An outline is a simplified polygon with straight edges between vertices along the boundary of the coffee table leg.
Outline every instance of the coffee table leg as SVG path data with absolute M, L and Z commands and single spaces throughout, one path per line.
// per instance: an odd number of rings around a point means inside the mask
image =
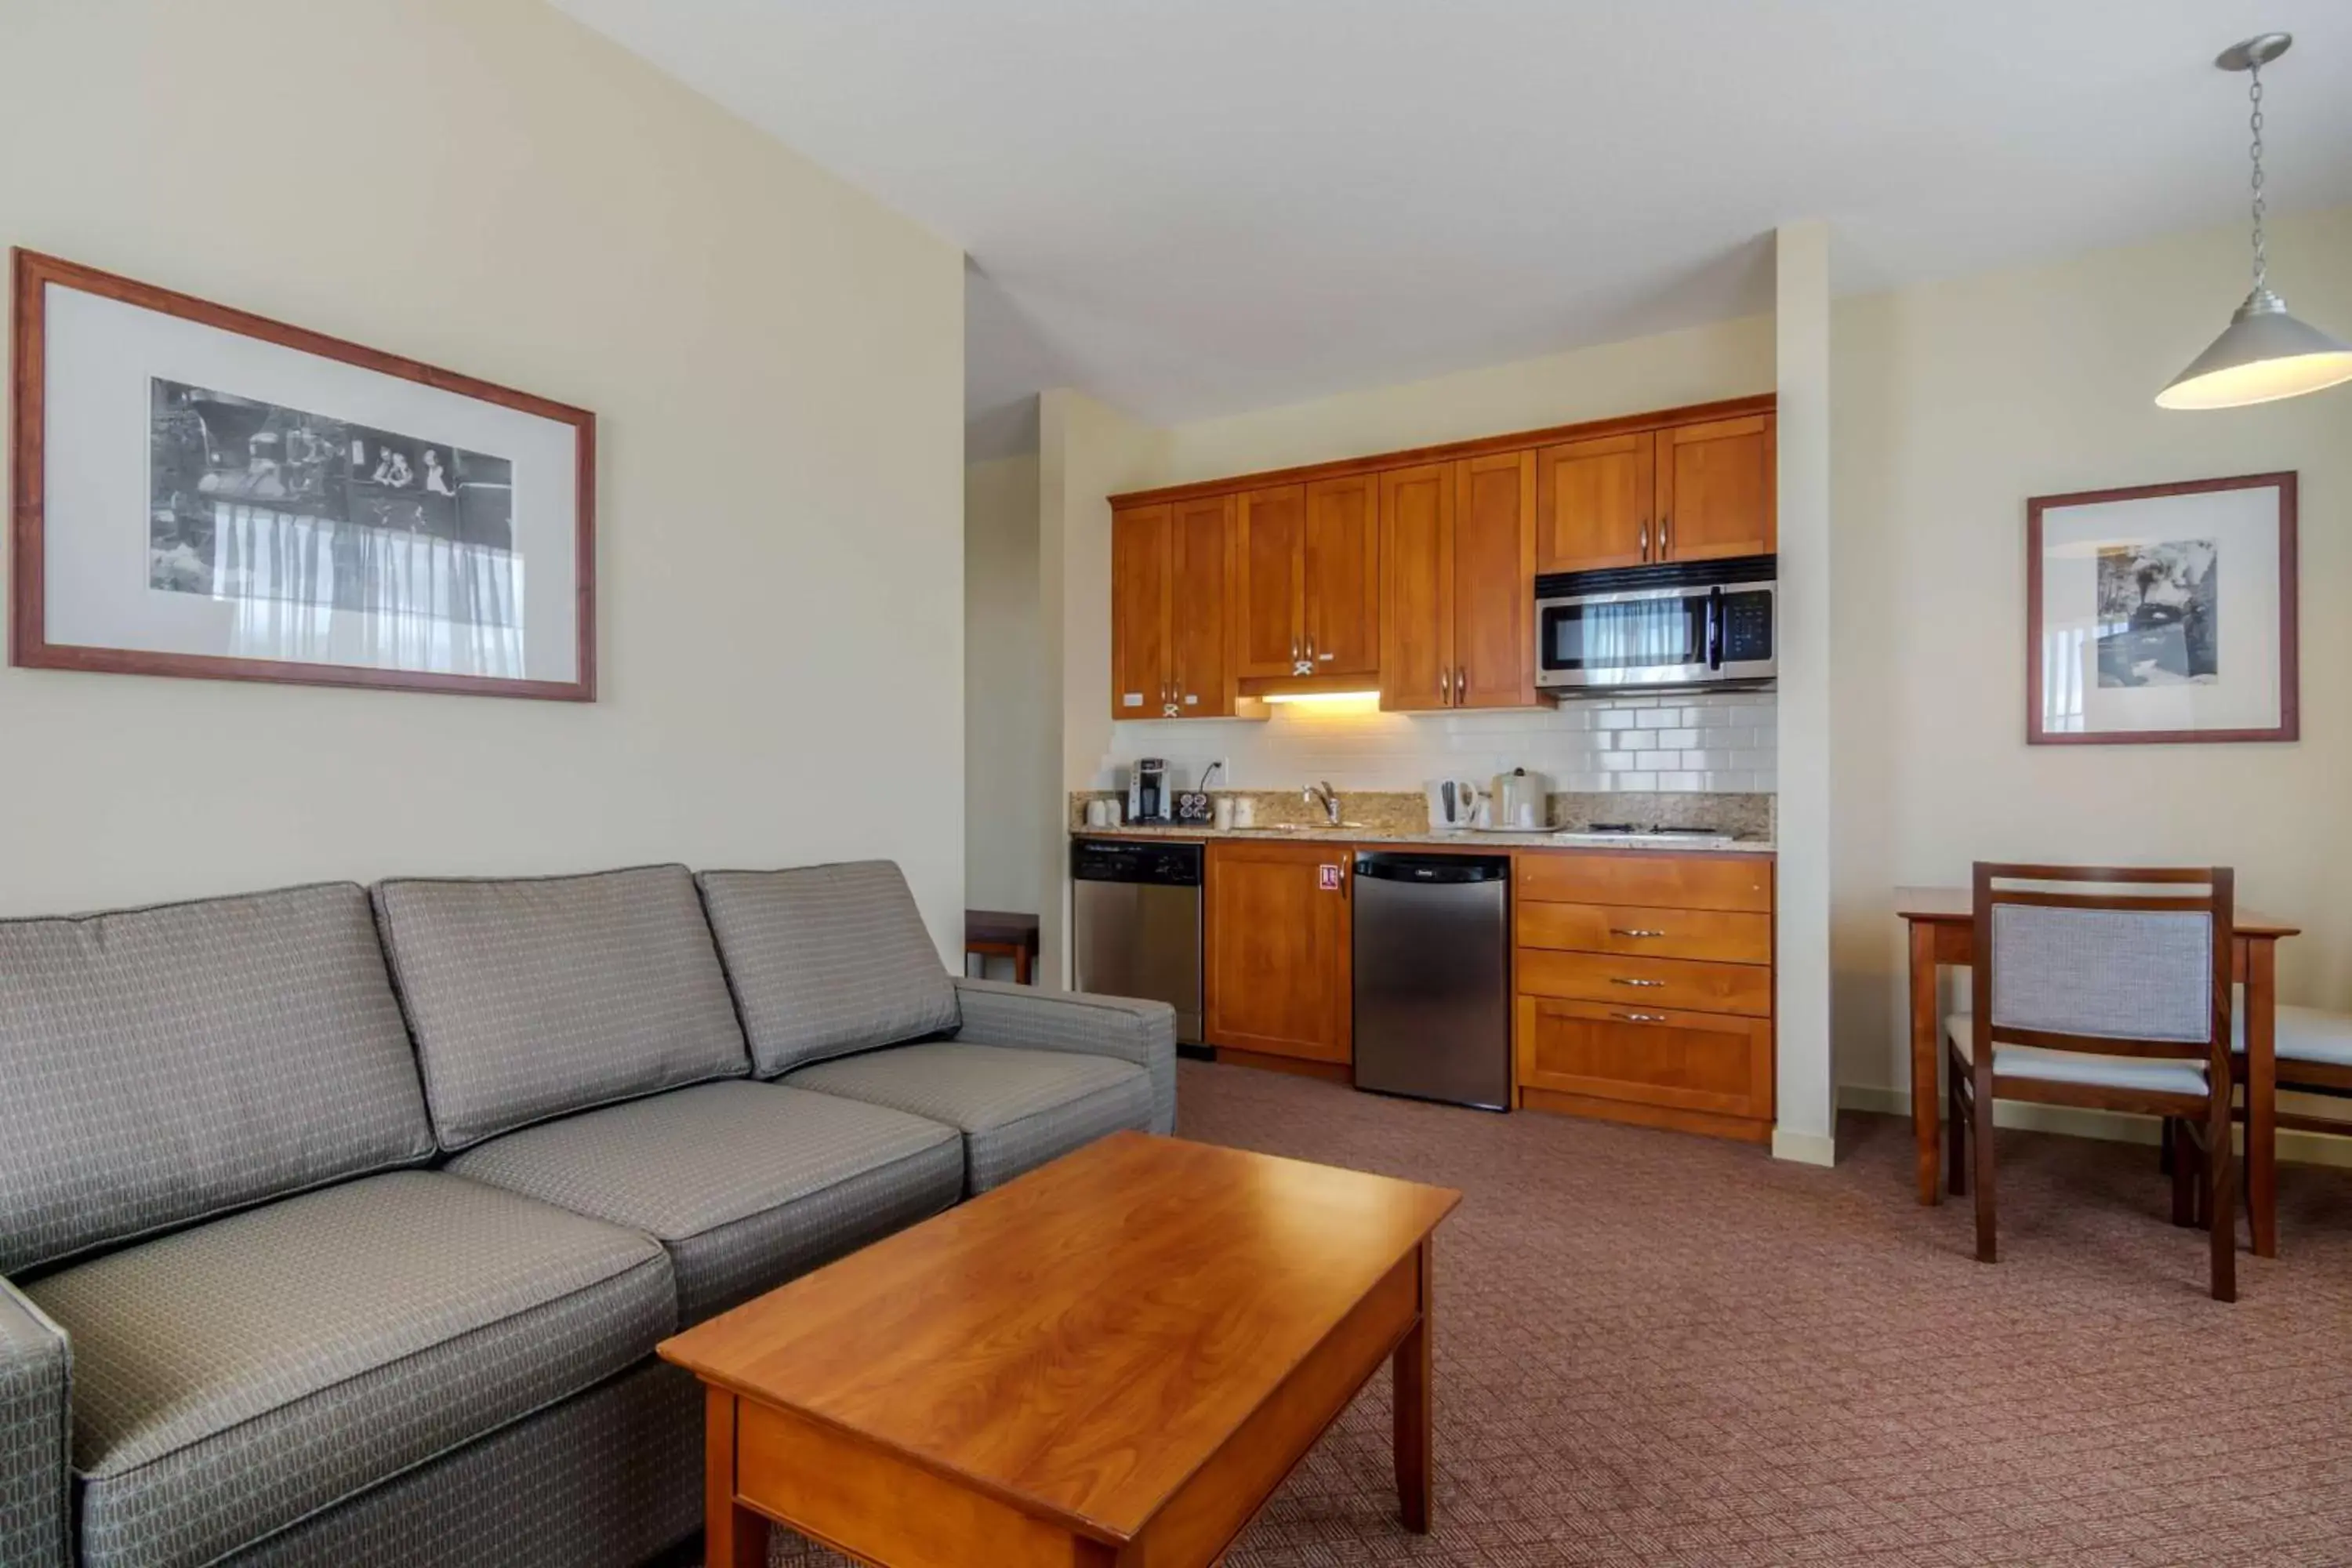
M 1432 1402 L 1432 1324 L 1433 1250 L 1431 1239 L 1424 1238 L 1418 1250 L 1419 1317 L 1393 1353 L 1393 1443 L 1395 1471 L 1403 1524 L 1411 1531 L 1425 1533 L 1429 1529 L 1433 1459 Z
M 709 1388 L 707 1393 L 705 1568 L 768 1568 L 770 1523 L 762 1517 L 740 1506 L 735 1500 L 736 1459 L 736 1399 L 719 1388 Z

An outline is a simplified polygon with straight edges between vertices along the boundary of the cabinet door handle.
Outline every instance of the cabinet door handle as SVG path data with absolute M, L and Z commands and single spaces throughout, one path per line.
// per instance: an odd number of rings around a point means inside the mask
M 1639 547 L 1641 559 L 1645 562 L 1650 560 L 1650 532 L 1648 521 L 1644 520 L 1639 526 Z
M 1452 702 L 1452 691 L 1451 688 L 1452 673 L 1449 668 L 1442 668 L 1440 678 L 1441 701 L 1443 705 L 1450 706 Z
M 1454 670 L 1454 689 L 1455 705 L 1460 705 L 1466 698 L 1466 667 L 1455 666 Z
M 1666 1016 L 1644 1013 L 1612 1012 L 1612 1016 L 1622 1021 L 1642 1024 L 1663 1024 L 1670 1021 Z
M 1616 937 L 1633 939 L 1654 939 L 1663 938 L 1670 934 L 1664 931 L 1636 928 L 1613 928 L 1610 929 L 1610 934 Z
M 1659 557 L 1662 561 L 1670 555 L 1671 548 L 1670 537 L 1671 519 L 1670 514 L 1660 517 L 1658 527 Z
M 1615 977 L 1612 977 L 1611 984 L 1635 988 L 1663 988 L 1668 984 L 1664 981 Z

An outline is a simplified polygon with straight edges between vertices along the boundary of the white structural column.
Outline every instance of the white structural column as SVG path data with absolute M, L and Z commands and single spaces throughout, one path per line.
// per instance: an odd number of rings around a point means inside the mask
M 1777 1123 L 1772 1145 L 1776 1157 L 1820 1164 L 1834 1163 L 1834 1084 L 1831 1024 L 1832 757 L 1831 484 L 1830 446 L 1831 309 L 1828 226 L 1820 219 L 1785 224 L 1777 230 L 1778 643 Z
M 1040 847 L 1040 985 L 1067 990 L 1073 983 L 1069 933 L 1067 793 L 1093 785 L 1111 742 L 1110 669 L 1111 521 L 1108 495 L 1154 487 L 1165 477 L 1166 435 L 1073 389 L 1055 389 L 1040 395 L 1039 565 L 1043 659 L 1048 687 L 1041 774 L 1055 790 Z

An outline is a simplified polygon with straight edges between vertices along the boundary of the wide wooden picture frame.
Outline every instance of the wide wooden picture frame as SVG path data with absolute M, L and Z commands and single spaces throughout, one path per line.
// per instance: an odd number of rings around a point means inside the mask
M 2294 742 L 2299 738 L 2297 475 L 2287 471 L 2035 497 L 2027 503 L 2027 737 L 2030 744 L 2167 744 Z
M 12 251 L 12 500 L 9 658 L 19 668 L 588 701 L 595 700 L 595 416 L 583 409 L 19 247 Z

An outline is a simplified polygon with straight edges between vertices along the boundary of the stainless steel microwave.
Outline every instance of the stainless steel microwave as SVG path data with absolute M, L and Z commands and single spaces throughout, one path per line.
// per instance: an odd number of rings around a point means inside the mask
M 1776 557 L 1770 555 L 1548 574 L 1538 578 L 1536 590 L 1537 685 L 1556 694 L 1754 686 L 1776 678 Z

